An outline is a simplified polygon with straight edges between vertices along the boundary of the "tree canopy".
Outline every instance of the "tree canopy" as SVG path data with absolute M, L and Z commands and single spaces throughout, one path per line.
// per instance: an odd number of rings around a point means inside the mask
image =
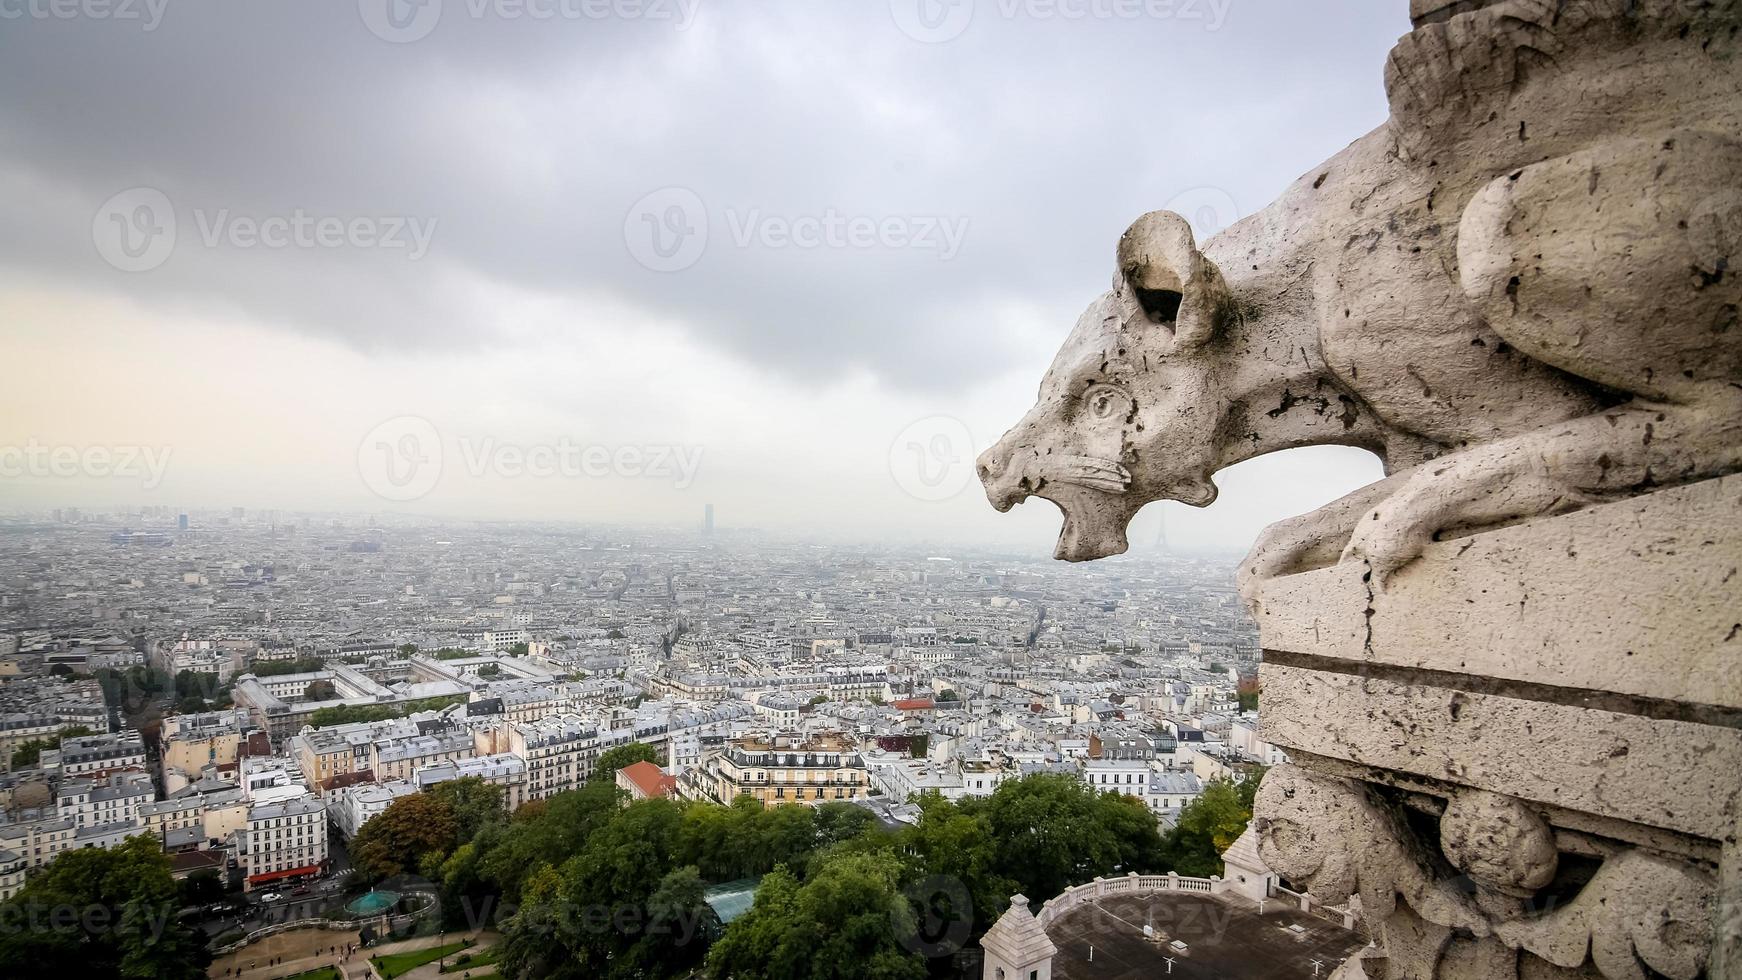
M 10 768 L 15 771 L 36 766 L 40 760 L 42 750 L 59 748 L 64 738 L 84 736 L 96 734 L 86 726 L 69 726 L 52 735 L 42 739 L 31 739 L 19 744 L 14 750 L 10 759 Z
M 355 867 L 367 877 L 377 879 L 418 872 L 427 855 L 447 855 L 458 843 L 457 822 L 453 806 L 445 800 L 430 793 L 415 793 L 397 799 L 384 811 L 364 823 L 350 844 L 350 854 Z
M 726 805 L 658 799 L 631 802 L 607 774 L 650 753 L 647 746 L 624 745 L 604 754 L 588 784 L 504 813 L 498 789 L 475 779 L 455 780 L 400 799 L 365 826 L 352 845 L 353 861 L 365 875 L 421 874 L 438 883 L 449 928 L 494 924 L 504 932 L 499 970 L 507 977 L 679 977 L 705 965 L 714 980 L 779 978 L 915 978 L 990 927 L 1016 892 L 1044 898 L 1097 876 L 1168 871 L 1169 843 L 1184 855 L 1191 840 L 1176 832 L 1164 843 L 1152 814 L 1134 799 L 1097 791 L 1069 775 L 1039 774 L 1004 782 L 991 797 L 947 801 L 933 794 L 921 798 L 917 825 L 890 829 L 864 807 L 844 802 L 766 808 L 747 796 Z M 701 897 L 710 885 L 761 878 L 752 909 L 723 927 Z M 1251 801 L 1247 790 L 1217 783 L 1216 796 Z M 1181 874 L 1209 873 L 1182 865 Z
M 1182 875 L 1206 877 L 1225 873 L 1221 856 L 1238 838 L 1251 820 L 1253 801 L 1264 771 L 1258 770 L 1236 781 L 1221 779 L 1210 781 L 1201 796 L 1184 807 L 1163 843 L 1162 860 L 1168 867 Z
M 211 958 L 202 940 L 176 918 L 180 894 L 158 840 L 143 834 L 110 849 L 77 849 L 61 854 L 27 882 L 18 894 L 0 907 L 0 977 L 118 977 L 151 980 L 199 980 Z

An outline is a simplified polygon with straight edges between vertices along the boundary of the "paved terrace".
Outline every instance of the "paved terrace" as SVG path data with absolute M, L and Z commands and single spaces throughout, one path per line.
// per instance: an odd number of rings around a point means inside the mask
M 1059 949 L 1053 965 L 1054 980 L 1148 980 L 1170 976 L 1182 980 L 1295 980 L 1317 976 L 1328 978 L 1340 963 L 1368 944 L 1365 935 L 1343 929 L 1338 923 L 1299 911 L 1284 899 L 1269 899 L 1261 916 L 1255 904 L 1235 896 L 1165 891 L 1104 896 L 1071 909 L 1047 926 L 1047 934 Z M 1188 944 L 1186 952 L 1175 952 L 1167 945 L 1176 939 Z M 1157 939 L 1145 938 L 1142 927 L 1152 923 Z

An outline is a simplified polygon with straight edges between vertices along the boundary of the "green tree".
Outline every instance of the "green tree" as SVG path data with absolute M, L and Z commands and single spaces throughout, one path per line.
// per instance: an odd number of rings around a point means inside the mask
M 350 845 L 350 855 L 360 874 L 375 880 L 418 871 L 428 855 L 445 856 L 457 845 L 455 814 L 449 803 L 431 794 L 419 793 L 398 798 L 383 812 L 372 818 L 361 827 Z
M 321 670 L 325 666 L 323 658 L 313 656 L 307 656 L 289 660 L 259 662 L 252 665 L 250 670 L 258 677 L 276 676 L 303 673 L 309 673 Z
M 656 903 L 664 915 L 674 915 L 672 907 L 700 903 L 700 878 L 669 879 L 681 817 L 678 805 L 666 800 L 646 800 L 619 809 L 589 837 L 581 851 L 563 864 L 556 876 L 540 870 L 529 880 L 522 907 L 506 922 L 504 961 L 523 976 L 631 977 L 666 974 L 664 969 L 647 969 L 679 956 L 669 935 L 653 927 Z
M 984 932 L 1006 908 L 1010 896 L 1024 887 L 999 872 L 999 848 L 986 814 L 958 806 L 933 792 L 920 797 L 921 819 L 917 825 L 903 832 L 903 847 L 917 856 L 926 874 L 951 877 L 964 883 L 978 918 L 972 926 L 976 936 Z
M 182 906 L 196 906 L 213 904 L 222 900 L 225 895 L 225 884 L 217 871 L 203 870 L 194 873 L 178 882 L 179 901 Z
M 660 760 L 660 752 L 655 748 L 640 742 L 632 742 L 606 750 L 601 754 L 595 763 L 590 777 L 591 781 L 613 782 L 617 771 L 637 762 L 646 761 L 657 765 Z
M 619 793 L 613 785 L 607 782 L 590 784 L 579 790 L 565 792 L 522 806 L 495 846 L 481 858 L 481 873 L 498 888 L 505 901 L 518 903 L 523 901 L 523 891 L 530 878 L 542 868 L 559 866 L 578 853 L 595 830 L 610 820 L 619 808 Z
M 1221 779 L 1211 781 L 1200 796 L 1183 808 L 1175 824 L 1163 842 L 1162 859 L 1169 869 L 1183 875 L 1206 877 L 1225 873 L 1221 855 L 1244 831 L 1251 819 L 1253 800 L 1263 773 L 1260 769 L 1236 781 Z
M 1257 711 L 1261 689 L 1256 676 L 1242 677 L 1238 683 L 1236 691 L 1239 706 L 1241 711 Z
M 19 744 L 14 750 L 10 760 L 10 769 L 15 770 L 34 767 L 39 763 L 41 752 L 46 749 L 58 749 L 64 738 L 88 736 L 96 733 L 86 726 L 69 726 L 52 735 L 42 739 L 32 739 Z
M 154 837 L 136 836 L 111 849 L 81 849 L 64 852 L 31 879 L 17 895 L 0 906 L 0 920 L 9 925 L 0 931 L 0 976 L 23 978 L 46 977 L 117 977 L 150 980 L 199 980 L 211 958 L 202 940 L 176 918 L 179 900 L 177 883 L 171 878 L 169 860 Z M 70 921 L 62 910 L 76 912 Z
M 707 962 L 709 974 L 721 980 L 920 980 L 926 976 L 926 960 L 901 944 L 900 935 L 914 935 L 913 911 L 898 889 L 904 867 L 894 854 L 844 854 L 825 863 L 802 885 L 783 867 L 764 877 L 752 909 L 731 924 L 711 950 Z
M 437 784 L 425 792 L 448 805 L 455 822 L 457 840 L 470 841 L 487 825 L 503 823 L 506 819 L 504 787 L 491 784 L 478 777 L 463 777 Z
M 876 827 L 876 817 L 866 808 L 852 803 L 831 801 L 815 808 L 814 817 L 816 840 L 821 847 L 850 840 L 862 836 Z
M 998 844 L 995 872 L 1020 884 L 1025 895 L 1049 896 L 1096 876 L 1159 870 L 1161 843 L 1153 818 L 1135 801 L 1115 793 L 1101 794 L 1071 775 L 1042 773 L 1001 784 L 990 799 L 969 806 L 983 806 L 990 832 Z M 1133 805 L 1147 822 L 1134 821 Z

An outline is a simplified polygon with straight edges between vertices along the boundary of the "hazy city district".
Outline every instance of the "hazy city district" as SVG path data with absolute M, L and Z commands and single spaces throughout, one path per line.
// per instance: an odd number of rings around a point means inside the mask
M 1038 904 L 1074 886 L 1127 874 L 1223 875 L 1222 854 L 1244 830 L 1259 769 L 1285 760 L 1257 736 L 1256 632 L 1234 589 L 1232 561 L 1156 554 L 1085 567 L 972 552 L 938 555 L 809 543 L 714 527 L 712 509 L 690 530 L 456 523 L 243 511 L 179 513 L 150 508 L 95 515 L 68 509 L 0 524 L 0 792 L 0 891 L 10 923 L 0 940 L 35 963 L 142 957 L 166 976 L 362 976 L 368 944 L 409 936 L 406 968 L 434 974 L 453 957 L 513 975 L 680 975 L 813 956 L 883 963 L 887 976 L 978 974 L 976 942 L 1021 891 Z M 143 930 L 49 922 L 55 906 L 124 901 L 86 879 L 117 874 L 174 915 Z M 807 950 L 790 944 L 843 915 L 876 920 Z M 274 924 L 328 919 L 334 931 L 284 930 Z M 1315 918 L 1338 946 L 1362 941 Z M 1073 975 L 1064 949 L 1054 975 Z M 780 975 L 814 975 L 789 961 Z

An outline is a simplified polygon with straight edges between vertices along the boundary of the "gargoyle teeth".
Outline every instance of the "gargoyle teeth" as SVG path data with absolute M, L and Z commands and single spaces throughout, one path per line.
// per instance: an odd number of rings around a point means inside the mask
M 1062 456 L 1049 459 L 1049 477 L 1053 482 L 1074 485 L 1110 494 L 1122 494 L 1126 492 L 1132 479 L 1130 472 L 1117 461 L 1087 456 Z

